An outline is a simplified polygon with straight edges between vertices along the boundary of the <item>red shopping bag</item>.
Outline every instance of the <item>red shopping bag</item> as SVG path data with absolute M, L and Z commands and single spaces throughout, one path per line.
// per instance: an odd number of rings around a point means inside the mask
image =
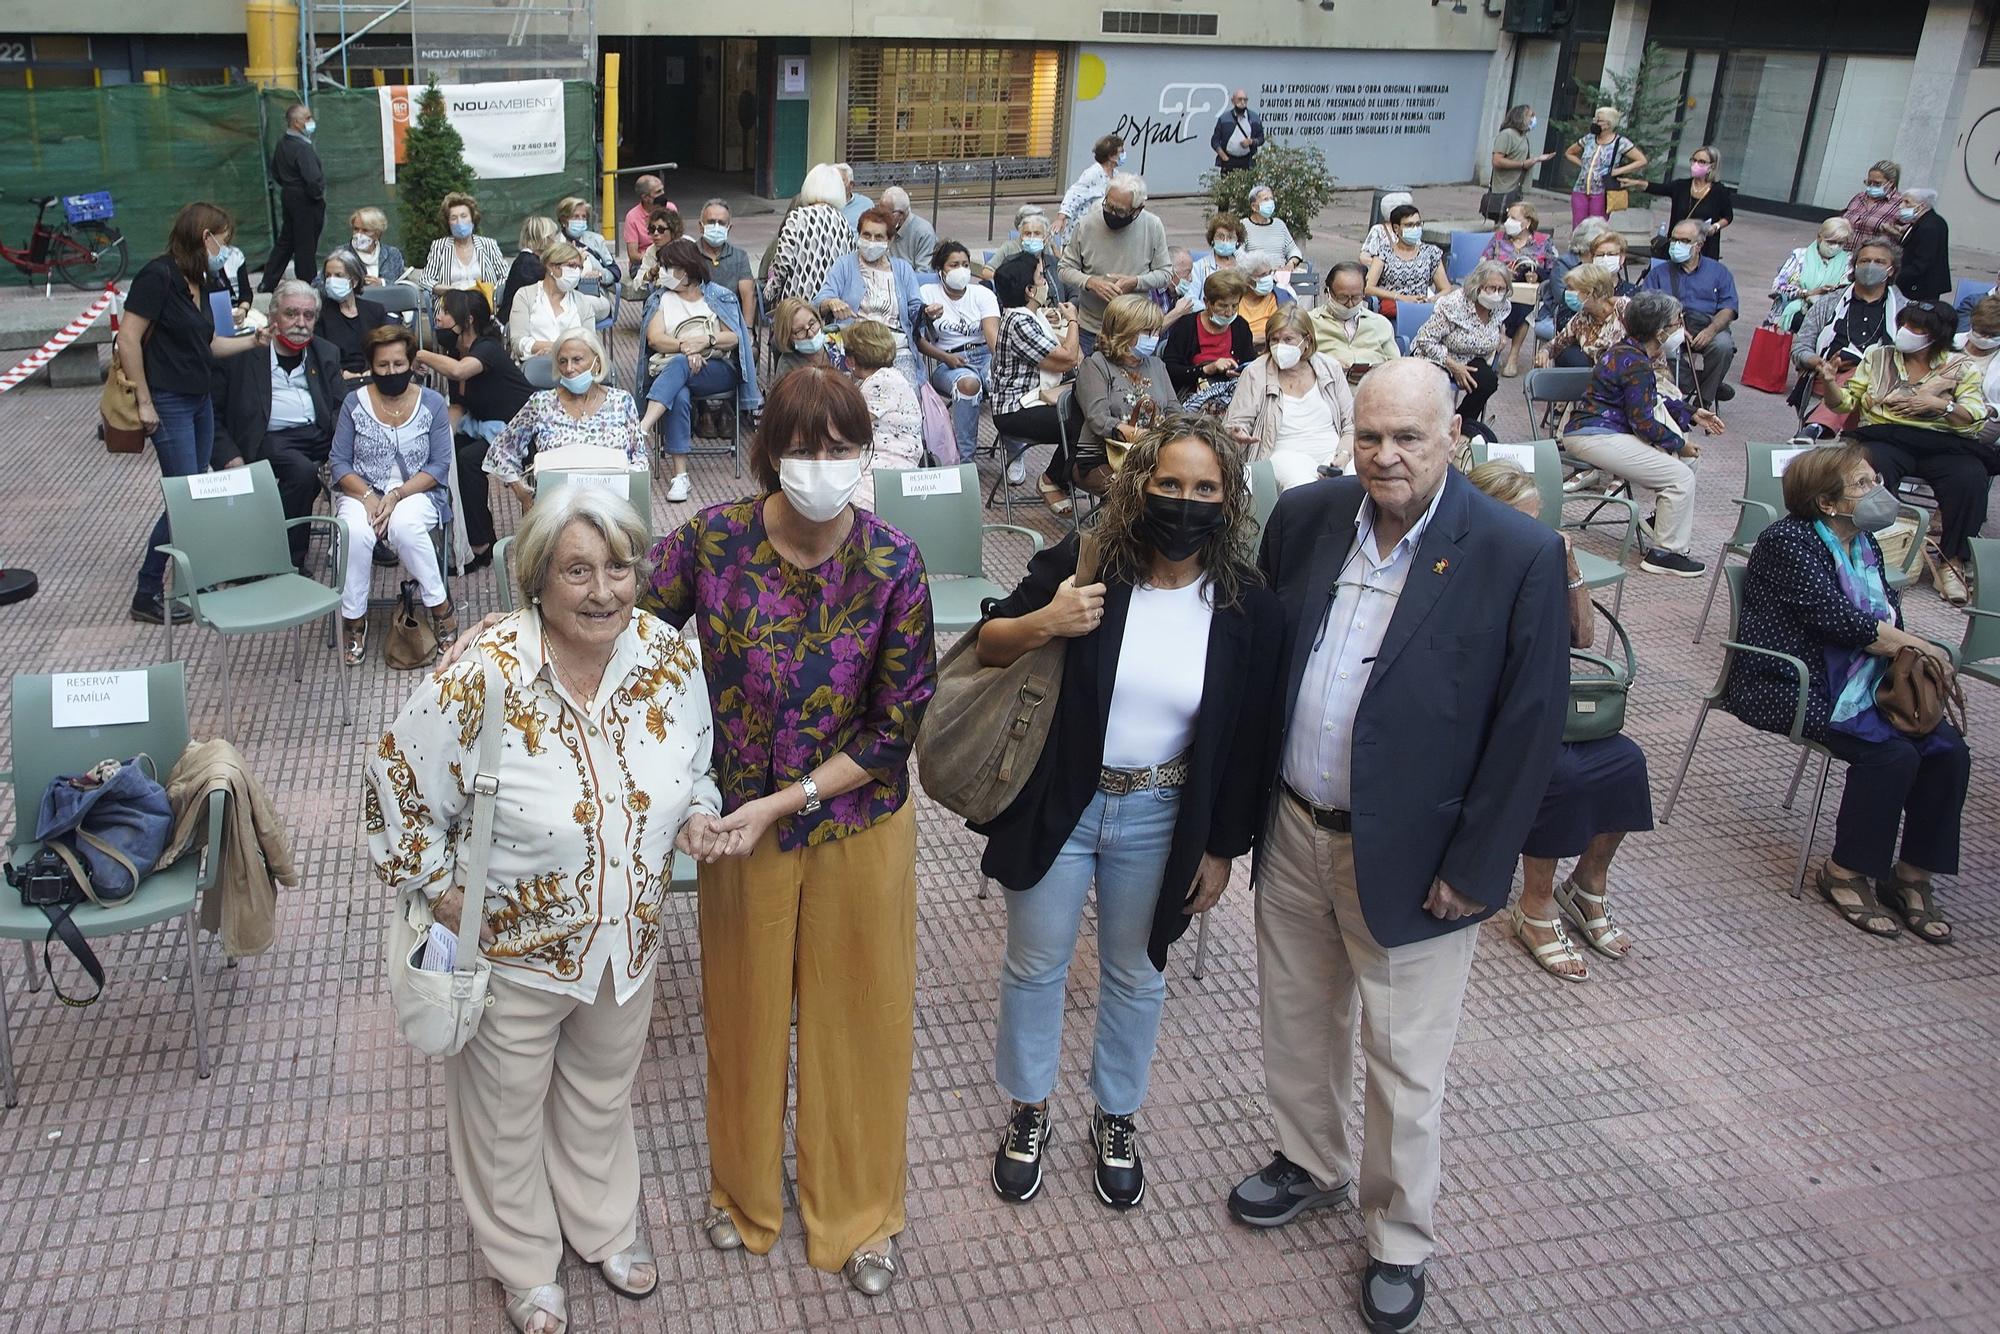
M 1754 332 L 1741 377 L 1741 383 L 1746 387 L 1767 393 L 1783 395 L 1791 388 L 1791 353 L 1794 335 L 1771 326 L 1760 326 Z

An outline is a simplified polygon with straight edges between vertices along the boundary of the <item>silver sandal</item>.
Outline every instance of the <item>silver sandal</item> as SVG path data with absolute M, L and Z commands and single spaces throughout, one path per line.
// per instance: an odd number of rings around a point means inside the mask
M 1624 952 L 1611 948 L 1611 943 L 1628 939 L 1622 928 L 1613 920 L 1608 904 L 1608 895 L 1596 895 L 1583 890 L 1570 876 L 1555 891 L 1554 896 L 1562 914 L 1576 928 L 1590 948 L 1608 959 L 1621 960 L 1629 954 L 1633 946 L 1630 942 Z
M 553 1326 L 546 1325 L 532 1334 L 563 1334 L 567 1327 L 566 1294 L 560 1284 L 550 1283 L 526 1290 L 502 1287 L 506 1298 L 505 1313 L 516 1330 L 531 1334 L 530 1324 L 538 1314 L 546 1314 L 556 1320 Z
M 895 1280 L 897 1272 L 893 1240 L 885 1240 L 880 1251 L 864 1249 L 856 1251 L 844 1265 L 843 1271 L 851 1285 L 858 1291 L 870 1297 L 877 1297 L 886 1293 Z
M 727 1251 L 743 1248 L 744 1241 L 732 1215 L 725 1209 L 716 1209 L 704 1222 L 704 1230 L 711 1245 L 718 1250 Z
M 650 1296 L 657 1290 L 659 1279 L 657 1260 L 648 1243 L 643 1237 L 635 1237 L 634 1242 L 624 1250 L 599 1262 L 599 1268 L 608 1286 L 620 1296 L 633 1300 L 642 1300 Z M 642 1289 L 631 1282 L 632 1269 L 642 1265 L 653 1266 L 654 1274 L 652 1281 Z

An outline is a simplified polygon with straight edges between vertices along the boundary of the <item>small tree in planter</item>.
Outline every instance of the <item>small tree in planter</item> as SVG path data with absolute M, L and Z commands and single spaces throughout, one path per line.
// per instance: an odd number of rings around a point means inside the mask
M 1577 95 L 1584 110 L 1577 116 L 1553 120 L 1551 145 L 1559 155 L 1589 132 L 1595 108 L 1610 105 L 1622 114 L 1618 132 L 1636 145 L 1649 161 L 1642 177 L 1655 181 L 1667 179 L 1673 166 L 1679 128 L 1684 115 L 1682 88 L 1684 59 L 1655 44 L 1647 44 L 1638 70 L 1625 72 L 1607 71 L 1603 83 L 1579 85 Z
M 1312 236 L 1311 224 L 1332 199 L 1337 180 L 1328 169 L 1324 153 L 1314 145 L 1296 146 L 1272 141 L 1259 150 L 1252 169 L 1223 172 L 1218 166 L 1205 172 L 1198 182 L 1210 197 L 1211 213 L 1228 212 L 1240 217 L 1247 217 L 1250 189 L 1259 184 L 1270 186 L 1275 198 L 1277 216 L 1284 221 L 1296 240 L 1303 241 Z
M 447 120 L 443 95 L 434 80 L 420 95 L 418 117 L 405 136 L 405 161 L 398 171 L 397 191 L 402 215 L 405 252 L 420 262 L 434 240 L 445 234 L 440 212 L 446 194 L 472 191 L 475 177 L 463 158 L 463 139 Z

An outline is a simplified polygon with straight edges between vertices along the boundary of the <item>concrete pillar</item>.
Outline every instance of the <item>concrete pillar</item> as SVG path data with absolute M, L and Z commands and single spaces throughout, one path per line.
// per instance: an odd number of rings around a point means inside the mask
M 1510 105 L 1509 94 L 1512 83 L 1518 40 L 1514 34 L 1502 33 L 1497 36 L 1496 45 L 1489 65 L 1481 113 L 1481 135 L 1476 144 L 1473 179 L 1482 184 L 1489 182 L 1491 174 L 1491 141 Z
M 1973 0 L 1931 0 L 1916 54 L 1907 97 L 1892 156 L 1902 167 L 1903 186 L 1939 188 L 1953 172 L 1957 143 L 1944 129 L 1958 124 L 1968 76 L 1979 65 L 1987 24 L 1984 7 Z
M 1643 58 L 1650 13 L 1650 0 L 1617 0 L 1607 36 L 1604 67 L 1606 72 L 1626 76 L 1636 73 Z

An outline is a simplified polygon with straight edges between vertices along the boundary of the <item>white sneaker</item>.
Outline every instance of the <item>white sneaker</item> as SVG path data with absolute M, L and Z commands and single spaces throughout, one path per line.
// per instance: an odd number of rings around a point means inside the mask
M 1026 479 L 1025 458 L 1016 458 L 1007 465 L 1006 476 L 1007 482 L 1012 486 L 1019 486 L 1025 484 Z
M 691 476 L 684 473 L 673 477 L 667 491 L 667 499 L 671 502 L 679 503 L 689 501 L 691 493 Z

